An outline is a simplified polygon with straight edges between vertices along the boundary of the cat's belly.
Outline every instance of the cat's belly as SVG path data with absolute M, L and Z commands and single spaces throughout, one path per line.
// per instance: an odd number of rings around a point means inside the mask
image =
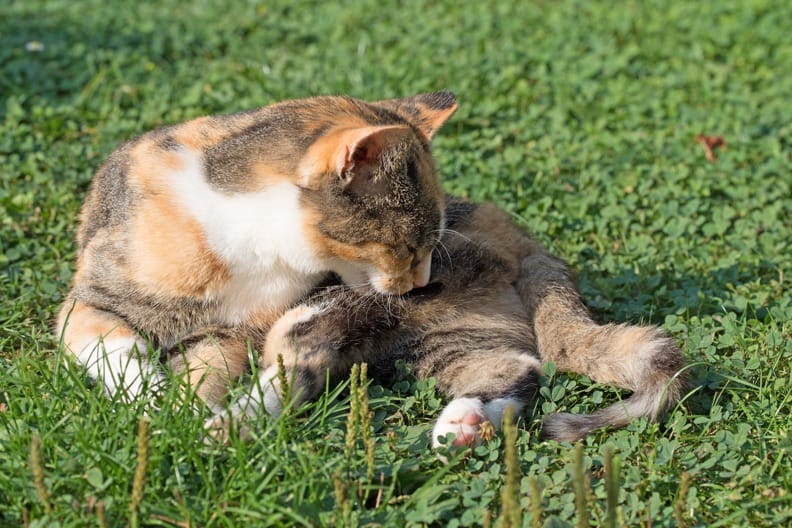
M 292 306 L 301 299 L 324 278 L 325 273 L 304 273 L 295 270 L 277 259 L 268 269 L 266 273 L 238 273 L 233 275 L 223 290 L 220 299 L 218 314 L 219 323 L 235 325 L 243 323 L 255 315 L 268 312 L 279 312 Z

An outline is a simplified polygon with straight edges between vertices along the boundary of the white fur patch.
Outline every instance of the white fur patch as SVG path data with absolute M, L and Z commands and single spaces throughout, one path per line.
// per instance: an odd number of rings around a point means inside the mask
M 162 381 L 162 377 L 155 366 L 146 360 L 145 356 L 147 349 L 146 343 L 140 338 L 121 338 L 97 339 L 92 341 L 81 350 L 76 356 L 78 361 L 87 367 L 88 374 L 104 384 L 107 393 L 111 396 L 119 392 L 124 401 L 130 402 L 140 397 L 145 380 L 153 387 Z
M 231 413 L 235 416 L 240 416 L 244 415 L 252 418 L 260 414 L 262 407 L 272 416 L 277 417 L 281 414 L 283 409 L 282 402 L 282 396 L 280 393 L 280 384 L 277 377 L 278 371 L 277 366 L 272 366 L 259 373 L 258 381 L 252 384 L 247 393 L 242 395 L 233 406 Z
M 291 314 L 297 313 L 297 315 L 291 319 L 291 325 L 289 328 L 301 323 L 307 322 L 315 316 L 325 312 L 327 309 L 326 305 L 320 304 L 305 306 L 307 305 L 302 305 L 294 308 L 281 317 L 287 317 Z
M 455 444 L 461 443 L 471 445 L 477 445 L 480 441 L 480 425 L 485 421 L 490 422 L 496 429 L 500 429 L 506 407 L 512 407 L 515 416 L 522 408 L 524 403 L 512 398 L 501 398 L 495 399 L 485 404 L 479 398 L 456 398 L 447 405 L 439 417 L 432 432 L 433 447 L 438 448 L 441 444 L 439 440 L 452 432 L 455 436 Z
M 278 376 L 278 365 L 272 365 L 259 373 L 258 378 L 236 402 L 232 407 L 232 415 L 237 416 L 245 415 L 249 417 L 255 417 L 260 413 L 262 408 L 272 416 L 277 417 L 283 412 L 283 397 Z M 267 348 L 274 347 L 276 351 L 288 360 L 295 357 L 294 351 L 288 348 L 277 348 L 284 346 L 288 347 L 288 343 L 284 343 L 284 338 L 295 325 L 308 321 L 316 315 L 325 311 L 325 307 L 321 305 L 314 305 L 310 306 L 300 305 L 283 314 L 273 326 L 267 335 Z M 299 387 L 295 386 L 293 378 L 290 382 L 294 391 L 299 391 Z
M 464 437 L 470 439 L 472 444 L 479 442 L 479 425 L 487 419 L 484 405 L 479 398 L 458 398 L 451 401 L 443 410 L 436 423 L 432 433 L 433 448 L 442 445 L 438 440 L 453 432 L 456 441 Z
M 224 322 L 231 324 L 239 323 L 256 310 L 281 307 L 293 303 L 320 280 L 323 272 L 329 269 L 326 263 L 315 255 L 304 234 L 302 213 L 299 203 L 300 189 L 287 181 L 257 192 L 228 194 L 217 191 L 207 183 L 200 158 L 196 153 L 184 149 L 182 156 L 185 168 L 172 175 L 172 185 L 183 205 L 204 229 L 210 246 L 229 268 L 232 279 L 223 292 Z

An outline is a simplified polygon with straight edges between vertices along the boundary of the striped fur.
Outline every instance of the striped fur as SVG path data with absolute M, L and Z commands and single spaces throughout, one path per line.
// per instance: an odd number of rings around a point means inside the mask
M 279 354 L 286 359 L 287 371 L 295 373 L 292 382 L 300 402 L 314 397 L 322 390 L 326 372 L 336 381 L 346 376 L 352 364 L 365 361 L 378 379 L 389 379 L 397 359 L 411 362 L 418 377 L 436 377 L 438 388 L 454 399 L 438 421 L 434 435 L 435 446 L 448 431 L 456 434 L 456 444 L 477 442 L 479 427 L 486 420 L 498 427 L 505 405 L 519 410 L 538 390 L 541 362 L 553 361 L 561 371 L 576 372 L 632 392 L 630 397 L 591 415 L 556 414 L 546 417 L 543 432 L 548 438 L 575 441 L 594 429 L 623 426 L 639 416 L 655 420 L 679 400 L 684 382 L 680 374 L 684 359 L 672 340 L 655 326 L 597 325 L 588 314 L 568 266 L 517 230 L 504 213 L 489 205 L 478 206 L 451 200 L 447 209 L 448 227 L 434 256 L 430 285 L 398 298 L 388 298 L 340 285 L 322 288 L 292 312 L 300 319 L 281 325 L 258 345 L 266 350 L 261 367 L 268 368 Z M 269 387 L 275 371 L 265 369 L 259 384 Z M 314 309 L 309 317 L 303 315 L 308 308 Z
M 622 426 L 640 415 L 655 420 L 681 397 L 683 358 L 671 339 L 657 328 L 593 323 L 567 266 L 514 227 L 505 213 L 490 205 L 473 205 L 442 196 L 428 142 L 457 107 L 453 94 L 441 92 L 372 103 L 341 97 L 321 97 L 285 102 L 236 115 L 207 117 L 153 131 L 119 147 L 98 172 L 81 213 L 75 281 L 60 313 L 57 329 L 68 351 L 113 393 L 132 399 L 162 381 L 159 360 L 165 358 L 217 415 L 208 425 L 224 427 L 229 412 L 224 406 L 229 385 L 249 371 L 249 350 L 259 353 L 259 378 L 229 411 L 236 416 L 281 412 L 282 402 L 275 360 L 283 358 L 297 402 L 317 397 L 328 374 L 335 382 L 347 376 L 352 363 L 367 362 L 376 377 L 388 380 L 399 358 L 412 363 L 418 376 L 436 378 L 440 389 L 454 399 L 437 420 L 433 443 L 454 432 L 456 445 L 477 442 L 484 422 L 498 426 L 506 407 L 521 408 L 537 391 L 541 362 L 552 360 L 562 370 L 577 372 L 632 392 L 630 398 L 590 415 L 557 414 L 546 417 L 544 433 L 553 438 L 572 441 L 599 427 Z
M 456 109 L 456 99 L 449 91 L 370 103 L 347 97 L 324 96 L 283 102 L 235 115 L 203 117 L 150 132 L 121 145 L 98 171 L 82 209 L 77 236 L 77 268 L 71 290 L 61 310 L 56 331 L 73 357 L 103 382 L 109 393 L 132 399 L 141 394 L 147 378 L 158 378 L 157 355 L 150 357 L 145 342 L 166 351 L 185 341 L 192 342 L 178 366 L 201 396 L 215 401 L 248 363 L 245 342 L 249 334 L 263 332 L 328 276 L 335 273 L 351 284 L 391 294 L 402 293 L 428 282 L 432 251 L 444 223 L 444 200 L 429 147 L 431 138 Z M 219 348 L 201 337 L 218 332 L 225 345 Z

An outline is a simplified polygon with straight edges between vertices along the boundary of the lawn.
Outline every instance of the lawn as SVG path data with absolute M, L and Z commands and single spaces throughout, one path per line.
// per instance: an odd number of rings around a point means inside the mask
M 781 1 L 484 2 L 363 0 L 346 2 L 220 0 L 127 2 L 10 0 L 0 8 L 0 526 L 515 526 L 786 526 L 792 523 L 792 279 L 792 7 Z M 151 409 L 109 401 L 76 366 L 65 363 L 49 328 L 72 275 L 77 211 L 95 170 L 117 143 L 156 126 L 211 113 L 230 113 L 287 98 L 341 93 L 372 100 L 441 89 L 455 91 L 461 107 L 433 144 L 446 190 L 476 201 L 493 201 L 513 214 L 515 221 L 577 269 L 583 290 L 597 319 L 660 324 L 674 336 L 690 362 L 691 390 L 661 425 L 638 421 L 623 430 L 593 433 L 578 445 L 542 441 L 538 435 L 542 415 L 556 410 L 591 411 L 621 397 L 617 390 L 548 369 L 539 399 L 520 415 L 517 427 L 444 465 L 428 447 L 429 430 L 443 403 L 431 380 L 416 381 L 408 370 L 398 384 L 330 387 L 318 402 L 257 424 L 252 440 L 218 448 L 201 442 L 202 420 L 172 389 Z M 708 151 L 697 136 L 722 137 L 726 145 Z M 350 415 L 350 399 L 373 414 Z

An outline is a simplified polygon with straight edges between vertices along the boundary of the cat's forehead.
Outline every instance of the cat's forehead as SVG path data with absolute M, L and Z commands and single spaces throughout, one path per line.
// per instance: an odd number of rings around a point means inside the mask
M 346 244 L 359 244 L 369 242 L 375 242 L 391 246 L 406 245 L 420 247 L 431 244 L 433 235 L 438 233 L 442 226 L 444 210 L 443 194 L 413 187 L 414 188 L 403 188 L 391 194 L 402 196 L 393 200 L 370 200 L 349 197 L 338 193 L 306 191 L 305 210 L 309 221 L 322 236 Z

